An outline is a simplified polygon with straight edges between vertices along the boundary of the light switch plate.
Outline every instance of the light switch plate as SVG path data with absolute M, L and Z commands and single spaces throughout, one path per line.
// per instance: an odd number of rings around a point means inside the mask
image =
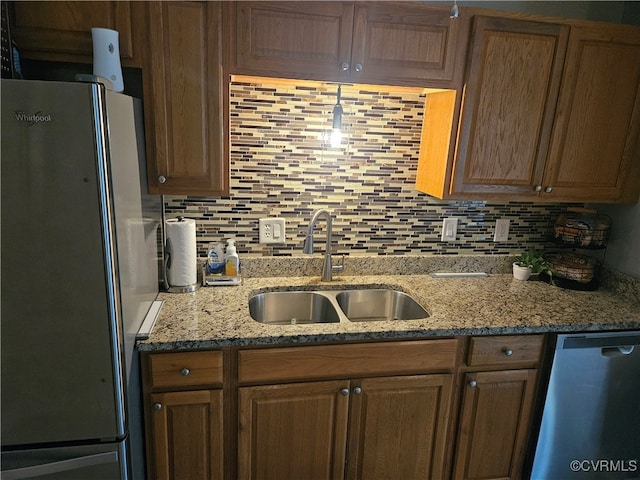
M 510 220 L 507 218 L 496 219 L 496 224 L 495 228 L 493 242 L 507 242 L 509 238 L 509 230 Z
M 457 230 L 457 226 L 458 218 L 453 217 L 443 219 L 443 226 L 441 236 L 441 241 L 447 242 L 456 240 Z
M 259 221 L 259 242 L 266 244 L 285 243 L 285 228 L 286 226 L 284 218 L 261 218 Z

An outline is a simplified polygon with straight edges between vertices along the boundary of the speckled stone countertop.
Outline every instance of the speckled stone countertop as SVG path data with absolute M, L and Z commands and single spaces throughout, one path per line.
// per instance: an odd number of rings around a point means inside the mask
M 540 281 L 517 281 L 508 273 L 491 273 L 488 277 L 470 278 L 432 278 L 430 268 L 423 265 L 418 268 L 423 273 L 362 275 L 335 275 L 332 283 L 321 282 L 319 275 L 260 277 L 245 278 L 240 286 L 202 287 L 193 293 L 181 294 L 160 293 L 159 298 L 164 304 L 156 324 L 148 340 L 139 342 L 139 349 L 144 351 L 186 349 L 198 349 L 233 346 L 421 338 L 432 336 L 504 334 L 520 334 L 525 333 L 640 329 L 640 300 L 637 295 L 624 295 L 610 288 L 589 292 L 565 290 Z M 265 325 L 252 320 L 249 314 L 248 301 L 253 294 L 274 290 L 332 290 L 376 287 L 392 288 L 411 294 L 429 313 L 430 317 L 420 320 L 282 325 Z M 467 271 L 503 271 L 506 260 L 502 258 L 494 265 L 481 264 L 482 270 L 469 268 L 469 263 L 462 262 Z M 437 269 L 441 271 L 456 271 L 451 266 L 438 263 Z

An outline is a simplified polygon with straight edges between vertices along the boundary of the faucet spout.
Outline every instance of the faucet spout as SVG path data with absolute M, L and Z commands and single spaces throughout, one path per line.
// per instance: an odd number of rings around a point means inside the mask
M 310 222 L 302 251 L 307 254 L 313 254 L 313 231 L 317 222 L 321 217 L 325 217 L 327 225 L 326 243 L 324 261 L 322 271 L 322 281 L 331 281 L 333 268 L 331 255 L 332 241 L 332 219 L 330 213 L 326 210 L 322 209 L 315 212 Z

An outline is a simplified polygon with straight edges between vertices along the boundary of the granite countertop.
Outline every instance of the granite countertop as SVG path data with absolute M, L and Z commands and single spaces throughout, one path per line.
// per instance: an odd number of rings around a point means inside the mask
M 203 287 L 192 293 L 182 294 L 161 293 L 158 299 L 165 302 L 151 336 L 138 344 L 140 351 L 198 349 L 233 346 L 421 338 L 432 336 L 503 334 L 640 329 L 640 301 L 637 297 L 624 295 L 610 289 L 586 292 L 561 289 L 540 281 L 517 281 L 510 274 L 498 273 L 483 277 L 459 278 L 434 278 L 428 274 L 392 275 L 337 275 L 332 282 L 321 282 L 319 276 L 261 277 L 245 278 L 240 286 Z M 390 287 L 408 293 L 428 310 L 430 317 L 421 320 L 283 325 L 267 325 L 256 322 L 249 316 L 248 301 L 252 295 L 266 291 L 299 289 L 326 290 L 365 287 Z

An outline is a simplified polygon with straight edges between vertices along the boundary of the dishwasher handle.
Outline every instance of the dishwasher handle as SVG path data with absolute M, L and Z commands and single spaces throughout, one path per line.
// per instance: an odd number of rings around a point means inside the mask
M 622 354 L 627 355 L 633 352 L 635 346 L 640 346 L 640 334 L 636 335 L 620 335 L 598 336 L 592 336 L 588 335 L 582 336 L 570 336 L 565 338 L 561 348 L 564 350 L 571 349 L 594 348 L 619 350 Z

